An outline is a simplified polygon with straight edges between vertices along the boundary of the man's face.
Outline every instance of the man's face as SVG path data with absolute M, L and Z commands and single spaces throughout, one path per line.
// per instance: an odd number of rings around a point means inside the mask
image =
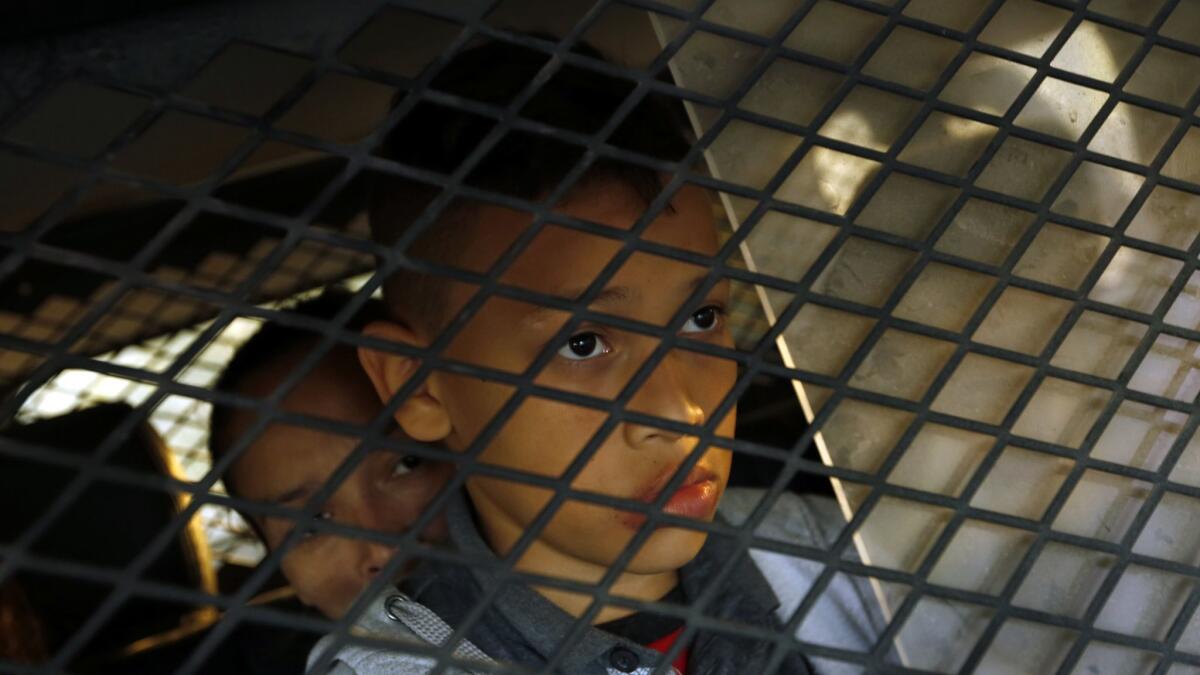
M 272 424 L 249 446 L 231 469 L 230 477 L 241 497 L 301 509 L 358 445 L 358 438 L 326 433 L 300 426 Z M 320 517 L 390 535 L 407 531 L 450 476 L 452 464 L 416 461 L 388 451 L 373 451 L 364 458 L 319 511 Z M 280 569 L 301 600 L 332 618 L 341 618 L 365 586 L 389 560 L 395 549 L 375 542 L 318 532 L 305 535 L 283 558 Z M 357 361 L 352 358 L 326 358 L 283 400 L 284 410 L 366 426 L 379 410 L 379 401 L 359 371 Z M 283 358 L 287 368 L 267 368 L 250 376 L 239 389 L 243 394 L 267 396 L 295 362 Z M 257 519 L 269 549 L 275 550 L 294 527 L 293 520 L 269 517 Z M 228 437 L 233 439 L 252 424 L 252 414 L 241 412 L 232 417 Z M 445 539 L 445 523 L 440 519 L 421 535 L 432 540 Z
M 601 322 L 582 322 L 566 341 L 551 342 L 570 313 L 521 302 L 491 297 L 448 346 L 446 356 L 515 373 L 522 372 L 547 347 L 556 354 L 536 378 L 537 384 L 605 400 L 614 400 L 659 344 L 657 337 L 614 328 Z M 687 302 L 705 278 L 705 268 L 638 251 L 621 265 L 590 309 L 662 327 L 682 311 L 689 317 L 679 333 L 687 338 L 716 345 L 732 345 L 725 319 L 729 285 L 724 280 L 697 301 Z M 480 455 L 482 461 L 543 476 L 558 477 L 575 461 L 609 415 L 602 410 L 531 396 L 521 403 Z M 606 435 L 571 484 L 574 489 L 645 502 L 652 501 L 697 445 L 697 437 L 651 426 L 620 421 Z M 736 363 L 678 347 L 667 352 L 632 398 L 626 409 L 695 426 L 707 423 L 736 380 Z M 577 298 L 622 247 L 620 242 L 552 225 L 538 235 L 502 278 L 503 282 L 566 298 Z M 608 567 L 626 546 L 644 519 L 630 512 L 571 499 L 559 508 L 537 542 L 585 563 Z M 503 554 L 553 495 L 551 490 L 509 480 L 473 475 L 466 484 L 490 542 Z M 454 449 L 466 449 L 514 392 L 509 386 L 438 371 L 427 383 L 446 409 L 452 428 L 445 444 Z M 662 214 L 643 235 L 644 239 L 705 255 L 715 254 L 717 245 L 710 197 L 700 188 L 687 187 L 673 198 L 674 211 Z M 667 513 L 710 521 L 729 475 L 730 453 L 709 447 L 666 505 Z M 582 188 L 557 211 L 579 219 L 629 229 L 646 207 L 631 189 L 615 182 L 595 181 Z M 643 545 L 627 570 L 645 575 L 675 570 L 693 558 L 705 541 L 704 533 L 677 527 L 661 527 Z M 503 249 L 499 244 L 529 225 L 530 215 L 495 207 L 483 207 L 474 212 L 483 230 L 464 257 L 497 256 Z M 736 416 L 731 411 L 715 426 L 718 433 L 731 437 Z M 449 307 L 468 298 L 470 290 L 454 287 Z M 477 268 L 484 258 L 462 261 Z

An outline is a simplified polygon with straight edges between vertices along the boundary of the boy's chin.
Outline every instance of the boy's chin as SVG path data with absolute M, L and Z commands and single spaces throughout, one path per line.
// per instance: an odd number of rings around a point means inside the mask
M 677 570 L 692 561 L 700 551 L 708 536 L 705 532 L 675 527 L 665 527 L 659 529 L 647 540 L 627 568 L 627 571 L 639 574 L 654 574 Z

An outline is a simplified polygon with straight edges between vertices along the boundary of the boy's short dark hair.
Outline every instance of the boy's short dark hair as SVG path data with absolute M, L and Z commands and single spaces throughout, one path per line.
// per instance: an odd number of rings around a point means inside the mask
M 218 391 L 231 392 L 238 390 L 245 380 L 265 366 L 282 358 L 287 358 L 315 343 L 320 336 L 310 330 L 285 325 L 278 322 L 268 322 L 239 348 L 222 372 L 213 388 Z M 331 321 L 352 299 L 351 293 L 337 289 L 329 289 L 317 297 L 301 302 L 285 311 L 289 313 Z M 213 405 L 209 428 L 209 448 L 214 463 L 228 452 L 229 446 L 224 435 L 236 410 L 227 406 Z M 344 325 L 346 330 L 361 331 L 368 323 L 387 317 L 382 301 L 371 298 Z M 353 346 L 340 344 L 330 350 L 353 350 Z M 226 482 L 227 491 L 236 497 L 235 488 Z
M 380 155 L 407 165 L 447 174 L 454 172 L 498 123 L 493 119 L 457 108 L 422 100 L 393 128 L 380 149 Z M 466 185 L 533 201 L 556 187 L 584 155 L 584 147 L 548 135 L 510 129 L 465 178 Z M 517 113 L 520 117 L 579 134 L 592 135 L 604 126 L 636 86 L 633 82 L 573 64 L 564 64 Z M 458 54 L 431 82 L 432 89 L 499 107 L 508 106 L 550 59 L 550 55 L 525 46 L 493 40 Z M 681 108 L 659 94 L 646 94 L 607 138 L 607 144 L 655 160 L 679 162 L 689 150 Z M 373 178 L 369 203 L 370 228 L 375 242 L 392 246 L 440 191 L 440 187 L 380 173 Z M 444 284 L 430 276 L 402 270 L 384 284 L 385 301 L 405 319 L 415 318 L 436 326 L 442 322 Z M 407 250 L 410 256 L 446 264 L 455 262 L 453 240 L 470 235 L 470 224 L 462 215 L 471 205 L 461 200 L 445 210 L 435 227 L 428 228 Z M 606 178 L 626 184 L 649 204 L 663 186 L 658 170 L 603 157 L 593 161 L 580 183 Z M 581 42 L 571 51 L 599 61 L 605 60 L 598 50 Z

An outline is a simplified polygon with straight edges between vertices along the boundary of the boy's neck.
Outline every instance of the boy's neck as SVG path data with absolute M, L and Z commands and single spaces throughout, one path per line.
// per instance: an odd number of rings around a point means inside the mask
M 611 587 L 611 594 L 644 601 L 654 601 L 666 596 L 678 583 L 678 572 L 674 570 L 669 572 L 652 575 L 642 575 L 631 573 L 622 574 Z M 592 596 L 536 585 L 533 589 L 573 617 L 581 616 L 592 605 Z M 616 620 L 633 614 L 638 611 L 621 605 L 607 605 L 590 621 L 594 625 Z M 527 568 L 521 562 L 517 567 L 523 571 L 549 574 L 548 570 Z M 556 568 L 553 575 L 566 577 Z M 585 579 L 571 579 L 579 582 Z
M 531 543 L 515 565 L 519 571 L 596 585 L 610 568 L 568 554 L 539 539 Z M 670 570 L 665 572 L 648 574 L 625 572 L 619 575 L 609 589 L 609 594 L 642 601 L 656 601 L 667 595 L 679 582 L 678 570 Z M 491 518 L 479 518 L 481 532 L 491 549 L 498 555 L 505 555 L 514 545 L 523 531 L 520 526 L 497 511 L 493 511 Z M 592 604 L 592 596 L 534 584 L 533 589 L 572 616 L 578 617 L 585 613 Z M 607 605 L 592 619 L 591 624 L 609 622 L 632 614 L 637 611 L 620 605 Z

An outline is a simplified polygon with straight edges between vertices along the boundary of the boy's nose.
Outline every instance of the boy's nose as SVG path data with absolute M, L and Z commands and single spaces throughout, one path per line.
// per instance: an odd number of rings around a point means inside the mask
M 707 418 L 707 413 L 691 393 L 675 359 L 669 354 L 657 366 L 629 403 L 629 410 L 673 421 L 694 425 L 703 424 Z M 653 426 L 628 423 L 624 425 L 627 442 L 634 447 L 652 442 L 673 442 L 688 434 Z
M 368 581 L 380 573 L 395 553 L 397 548 L 373 542 L 360 542 L 359 573 L 364 582 Z

